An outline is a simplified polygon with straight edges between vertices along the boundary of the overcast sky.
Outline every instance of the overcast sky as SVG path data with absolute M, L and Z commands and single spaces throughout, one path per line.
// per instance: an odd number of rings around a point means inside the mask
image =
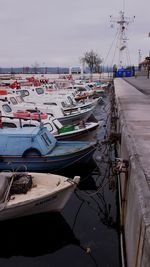
M 113 60 L 115 48 L 115 43 L 113 44 L 117 29 L 117 27 L 111 27 L 110 14 L 114 18 L 118 17 L 120 11 L 124 8 L 126 17 L 135 17 L 134 22 L 129 25 L 127 33 L 129 54 L 132 64 L 137 64 L 139 59 L 139 48 L 141 51 L 142 59 L 149 54 L 150 46 L 150 37 L 147 36 L 150 31 L 150 0 L 87 0 L 0 0 L 0 67 L 33 66 L 36 62 L 41 66 L 63 66 L 67 67 L 80 65 L 80 59 L 86 51 L 90 51 L 91 49 L 104 59 L 105 64 L 115 63 Z

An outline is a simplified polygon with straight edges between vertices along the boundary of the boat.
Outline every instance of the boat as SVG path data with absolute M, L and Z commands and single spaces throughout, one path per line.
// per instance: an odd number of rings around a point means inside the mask
M 69 140 L 67 141 L 78 140 L 76 139 L 80 140 L 84 135 L 84 137 L 88 135 L 93 131 L 97 129 L 99 128 L 97 127 L 101 127 L 101 123 L 99 122 L 87 122 L 81 121 L 77 124 L 73 125 L 68 125 L 64 126 L 58 130 L 58 134 L 53 135 L 55 136 L 57 140 Z
M 85 99 L 84 101 L 84 99 L 76 104 L 73 103 L 73 102 L 68 105 L 66 103 L 66 106 L 64 101 L 63 111 L 65 112 L 67 111 L 71 112 L 69 111 L 74 111 L 79 110 L 77 109 L 83 110 L 87 108 L 96 107 L 97 104 L 101 102 L 102 98 L 100 96 L 99 98 L 91 99 L 93 100 L 89 99 Z
M 56 115 L 54 114 L 59 121 L 64 125 L 73 124 L 73 123 L 77 123 L 81 120 L 87 121 L 93 113 L 93 112 L 95 108 L 94 105 L 93 107 L 87 108 L 83 110 L 80 110 L 80 109 L 76 111 L 72 110 L 68 111 L 63 111 L 62 109 L 62 111 L 64 115 L 65 116 L 60 115 L 56 113 Z M 48 113 L 46 114 L 50 114 L 52 113 Z
M 59 141 L 49 132 L 47 128 L 41 125 L 40 127 L 11 128 L 0 129 L 0 152 L 0 170 L 16 170 L 20 166 L 25 165 L 28 171 L 39 172 L 44 172 L 46 171 L 55 172 L 77 164 L 87 164 L 91 159 L 96 148 L 97 142 L 95 141 Z
M 46 117 L 46 115 L 52 115 L 56 118 L 64 125 L 75 123 L 77 123 L 81 120 L 85 121 L 90 117 L 94 110 L 97 102 L 92 102 L 94 103 L 92 106 L 81 109 L 80 107 L 77 109 L 70 109 L 65 111 L 60 105 L 62 103 L 59 101 L 51 101 L 45 100 L 45 102 L 42 101 L 42 97 L 33 97 L 32 102 L 24 102 L 23 97 L 25 95 L 29 93 L 25 93 L 31 91 L 31 89 L 29 90 L 26 89 L 22 90 L 18 90 L 17 92 L 21 91 L 23 94 L 21 97 L 15 93 L 13 94 L 10 93 L 9 96 L 1 96 L 0 101 L 5 109 L 6 112 L 10 111 L 10 107 L 12 109 L 15 115 L 17 113 L 20 116 L 18 113 L 18 111 L 26 112 L 22 116 L 28 115 L 26 111 L 30 110 L 31 113 L 32 109 L 34 113 L 35 113 L 37 109 Z M 41 89 L 43 88 L 39 88 L 37 89 Z M 57 96 L 54 97 L 57 98 Z M 47 96 L 46 99 L 48 98 Z
M 64 176 L 48 173 L 42 173 L 10 172 L 5 171 L 0 173 L 0 221 L 35 214 L 49 212 L 58 212 L 62 210 L 72 194 L 80 180 L 80 176 L 75 176 L 72 180 Z M 30 186 L 24 186 L 29 184 L 28 181 L 30 182 Z
M 97 121 L 84 122 L 84 120 L 81 120 L 77 123 L 69 124 L 64 126 L 61 122 L 58 121 L 55 117 L 51 115 L 47 115 L 46 113 L 37 112 L 37 110 L 33 109 L 29 109 L 25 111 L 24 110 L 20 110 L 13 112 L 13 107 L 10 106 L 9 103 L 4 103 L 0 101 L 0 108 L 2 116 L 0 118 L 2 122 L 2 127 L 8 128 L 29 127 L 35 127 L 40 125 L 40 120 L 42 120 L 42 122 L 47 128 L 56 138 L 58 140 L 69 140 L 80 139 L 84 134 L 84 136 L 88 134 L 89 132 L 93 131 L 99 127 L 100 123 Z

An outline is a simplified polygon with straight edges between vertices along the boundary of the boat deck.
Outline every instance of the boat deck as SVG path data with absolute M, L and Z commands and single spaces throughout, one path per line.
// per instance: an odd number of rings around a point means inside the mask
M 65 183 L 63 178 L 57 175 L 50 174 L 32 173 L 32 177 L 33 185 L 31 189 L 25 194 L 18 194 L 12 195 L 8 203 L 7 202 L 7 207 L 14 205 L 18 205 L 24 203 L 22 202 L 26 203 L 37 199 L 44 196 L 44 197 L 56 192 L 57 190 L 65 187 Z M 66 183 L 66 188 L 68 185 L 68 183 Z M 67 179 L 66 177 L 65 182 Z

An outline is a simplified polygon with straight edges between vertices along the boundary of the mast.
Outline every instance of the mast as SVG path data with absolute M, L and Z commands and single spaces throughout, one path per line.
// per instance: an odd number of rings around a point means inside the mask
M 128 47 L 127 43 L 128 39 L 126 35 L 127 28 L 130 23 L 134 21 L 135 17 L 135 15 L 133 18 L 125 17 L 124 7 L 123 6 L 123 11 L 120 11 L 119 16 L 120 17 L 114 18 L 111 16 L 110 15 L 111 23 L 116 23 L 118 27 L 116 28 L 118 29 L 117 40 L 118 58 L 118 67 L 124 67 L 122 66 L 127 64 L 130 65 L 130 58 L 128 52 Z M 126 57 L 126 64 L 124 61 L 125 55 Z M 113 27 L 113 24 L 112 25 Z

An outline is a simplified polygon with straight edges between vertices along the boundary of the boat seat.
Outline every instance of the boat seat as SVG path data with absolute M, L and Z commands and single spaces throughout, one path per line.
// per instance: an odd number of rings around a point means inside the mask
M 66 114 L 64 110 L 63 109 L 62 107 L 61 109 L 62 113 L 65 117 Z
M 6 175 L 5 173 L 5 175 L 1 174 L 0 175 L 0 203 L 4 201 L 5 199 L 5 197 L 9 183 L 9 179 Z

